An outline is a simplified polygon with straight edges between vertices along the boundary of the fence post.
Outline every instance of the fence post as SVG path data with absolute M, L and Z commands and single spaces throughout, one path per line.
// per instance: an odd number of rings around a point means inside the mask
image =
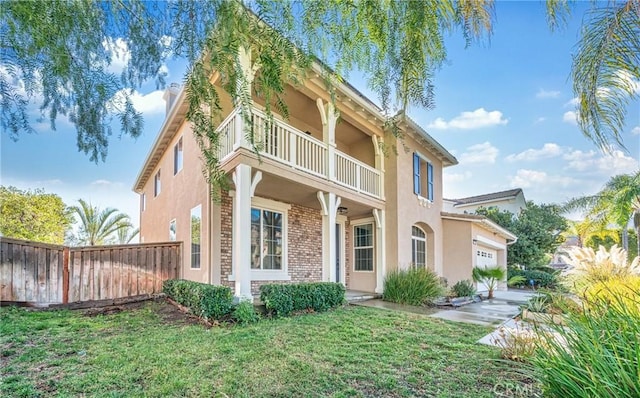
M 63 249 L 63 295 L 62 299 L 64 304 L 68 303 L 69 299 L 69 263 L 70 251 L 69 247 L 64 246 Z

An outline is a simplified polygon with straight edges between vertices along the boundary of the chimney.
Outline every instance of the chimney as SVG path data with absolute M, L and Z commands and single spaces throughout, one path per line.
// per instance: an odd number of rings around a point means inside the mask
M 163 98 L 166 102 L 166 115 L 168 115 L 172 108 L 180 92 L 181 87 L 179 83 L 171 83 L 166 89 Z

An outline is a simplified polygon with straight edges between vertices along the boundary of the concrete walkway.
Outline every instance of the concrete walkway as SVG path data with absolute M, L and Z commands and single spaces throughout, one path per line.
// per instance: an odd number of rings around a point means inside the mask
M 470 323 L 496 327 L 511 319 L 520 312 L 519 306 L 528 302 L 528 300 L 536 294 L 535 292 L 510 290 L 505 291 L 495 291 L 493 299 L 467 305 L 454 309 L 448 309 L 439 311 L 430 316 L 451 321 Z
M 519 313 L 519 306 L 527 302 L 531 297 L 535 295 L 535 292 L 519 291 L 495 291 L 493 300 L 485 300 L 481 302 L 469 304 L 458 308 L 444 309 L 440 309 L 428 307 L 420 307 L 396 304 L 376 299 L 363 299 L 354 301 L 350 300 L 350 304 L 397 311 L 413 313 L 452 321 L 476 324 L 495 327 L 500 325 L 509 320 Z M 352 294 L 353 297 L 358 297 L 358 294 Z

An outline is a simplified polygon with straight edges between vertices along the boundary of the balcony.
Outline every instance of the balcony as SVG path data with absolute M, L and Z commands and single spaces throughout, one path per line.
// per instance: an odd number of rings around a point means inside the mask
M 330 181 L 358 192 L 376 198 L 383 197 L 380 171 L 338 150 L 333 146 L 317 139 L 275 118 L 271 124 L 266 115 L 255 107 L 251 109 L 251 120 L 255 129 L 254 136 L 256 147 L 261 156 L 286 164 L 295 169 Z M 221 124 L 218 128 L 219 136 L 219 149 L 218 158 L 221 162 L 240 147 L 246 147 L 251 149 L 245 138 L 244 124 L 239 109 L 235 109 Z

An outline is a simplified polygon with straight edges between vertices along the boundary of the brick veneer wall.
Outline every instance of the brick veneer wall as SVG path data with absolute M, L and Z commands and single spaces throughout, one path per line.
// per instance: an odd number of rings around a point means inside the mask
M 267 283 L 307 282 L 322 281 L 322 217 L 318 209 L 309 208 L 293 204 L 288 212 L 288 223 L 287 227 L 288 241 L 288 272 L 291 277 L 291 281 L 252 281 L 252 294 L 258 295 L 260 286 Z M 221 209 L 221 254 L 220 258 L 221 264 L 221 283 L 234 289 L 234 282 L 227 280 L 232 270 L 232 199 L 226 192 L 222 194 Z

